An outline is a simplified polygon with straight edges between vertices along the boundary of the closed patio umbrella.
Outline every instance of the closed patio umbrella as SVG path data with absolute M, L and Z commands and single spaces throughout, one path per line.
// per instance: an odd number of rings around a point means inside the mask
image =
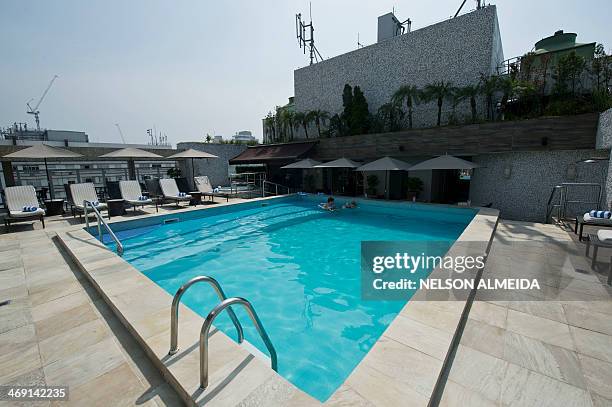
M 357 168 L 356 171 L 364 172 L 369 171 L 385 171 L 385 196 L 388 200 L 388 171 L 407 171 L 410 166 L 410 164 L 387 156 L 377 160 L 369 163 Z
M 186 159 L 191 158 L 192 174 L 192 183 L 195 176 L 194 161 L 195 158 L 219 158 L 218 156 L 205 152 L 193 149 L 189 149 L 185 150 L 167 157 L 167 159 Z
M 119 158 L 128 160 L 129 179 L 136 179 L 134 159 L 149 159 L 164 158 L 157 154 L 140 149 L 136 148 L 128 147 L 127 148 L 119 149 L 106 154 L 100 156 L 100 158 Z
M 25 148 L 16 152 L 6 155 L 2 158 L 17 159 L 42 159 L 44 160 L 46 176 L 48 182 L 50 195 L 51 199 L 54 199 L 54 191 L 51 178 L 48 170 L 47 161 L 49 159 L 74 158 L 82 157 L 82 155 L 65 149 L 49 146 L 45 144 L 39 144 Z

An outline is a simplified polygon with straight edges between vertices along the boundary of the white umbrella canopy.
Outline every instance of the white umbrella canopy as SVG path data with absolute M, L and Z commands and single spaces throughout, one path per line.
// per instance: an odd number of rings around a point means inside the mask
M 425 170 L 448 169 L 472 169 L 477 168 L 480 166 L 474 163 L 454 156 L 448 155 L 444 155 L 435 158 L 424 161 L 413 166 L 409 168 L 410 171 Z
M 339 159 L 321 164 L 314 166 L 314 168 L 357 168 L 361 166 L 360 164 L 353 161 L 344 157 Z
M 406 171 L 410 168 L 410 164 L 403 161 L 392 158 L 387 156 L 377 160 L 356 168 L 356 171 Z
M 219 158 L 218 156 L 205 152 L 197 150 L 191 148 L 186 150 L 185 150 L 167 157 L 167 159 L 186 159 L 191 158 L 192 174 L 192 178 L 194 178 L 195 174 L 194 159 L 199 158 L 206 158 L 204 159 L 213 158 Z M 195 185 L 194 188 L 195 190 Z
M 123 158 L 127 159 L 144 158 L 142 159 L 151 158 L 164 158 L 157 154 L 140 149 L 136 148 L 128 147 L 127 148 L 119 149 L 106 154 L 100 156 L 100 158 Z
M 283 166 L 282 169 L 311 169 L 321 164 L 321 162 L 314 160 L 308 158 L 294 163 Z
M 46 174 L 49 187 L 49 191 L 51 199 L 54 199 L 54 191 L 47 164 L 47 159 L 74 158 L 82 157 L 83 155 L 61 148 L 49 146 L 45 144 L 39 144 L 25 148 L 16 152 L 6 155 L 2 158 L 17 159 L 43 159 L 44 161 Z
M 167 159 L 185 159 L 189 158 L 193 159 L 198 158 L 219 158 L 218 156 L 205 152 L 193 149 L 189 148 L 191 149 L 184 150 L 180 152 L 167 157 Z
M 128 148 L 119 149 L 106 154 L 101 155 L 100 158 L 122 158 L 127 159 L 128 163 L 128 170 L 130 179 L 135 179 L 136 175 L 134 159 L 149 159 L 164 158 L 157 154 L 140 149 L 131 147 L 126 147 Z

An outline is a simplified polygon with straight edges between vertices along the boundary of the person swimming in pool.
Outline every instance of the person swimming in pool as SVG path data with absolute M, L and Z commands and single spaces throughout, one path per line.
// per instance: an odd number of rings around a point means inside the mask
M 357 204 L 355 200 L 350 201 L 352 202 L 348 202 L 343 205 L 343 208 L 350 209 L 352 209 L 357 208 Z
M 334 197 L 330 196 L 329 196 L 326 203 L 323 203 L 319 204 L 319 207 L 323 209 L 331 211 L 336 210 Z

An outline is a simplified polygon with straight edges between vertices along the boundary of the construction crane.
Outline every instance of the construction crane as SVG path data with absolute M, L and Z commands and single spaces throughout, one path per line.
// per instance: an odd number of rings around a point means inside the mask
M 26 104 L 28 108 L 27 113 L 34 115 L 35 120 L 36 124 L 37 130 L 40 131 L 39 111 L 38 109 L 43 101 L 54 82 L 59 76 L 55 74 L 49 83 L 47 87 L 43 93 L 35 107 L 31 107 L 30 102 L 35 98 L 30 99 Z
M 120 127 L 119 123 L 115 123 L 115 125 L 117 128 L 123 143 L 124 144 L 126 143 L 123 133 Z

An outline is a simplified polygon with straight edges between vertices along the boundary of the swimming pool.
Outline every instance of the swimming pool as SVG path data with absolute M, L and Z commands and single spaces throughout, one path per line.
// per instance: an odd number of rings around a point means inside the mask
M 251 301 L 263 323 L 278 353 L 278 372 L 298 387 L 321 401 L 326 400 L 347 378 L 409 299 L 402 301 L 362 301 L 360 295 L 360 242 L 368 240 L 447 241 L 449 248 L 473 218 L 477 211 L 415 204 L 360 201 L 358 209 L 347 209 L 331 213 L 319 210 L 316 205 L 323 198 L 310 196 L 293 196 L 284 198 L 238 204 L 119 223 L 110 225 L 124 244 L 126 260 L 171 295 L 185 282 L 198 275 L 209 275 L 218 280 L 228 296 L 241 296 Z M 203 317 L 219 302 L 213 291 L 204 285 L 194 287 L 185 294 L 183 302 Z M 241 308 L 235 310 L 243 323 L 246 339 L 265 354 L 267 350 Z M 226 313 L 215 320 L 216 327 L 235 339 L 235 330 Z

